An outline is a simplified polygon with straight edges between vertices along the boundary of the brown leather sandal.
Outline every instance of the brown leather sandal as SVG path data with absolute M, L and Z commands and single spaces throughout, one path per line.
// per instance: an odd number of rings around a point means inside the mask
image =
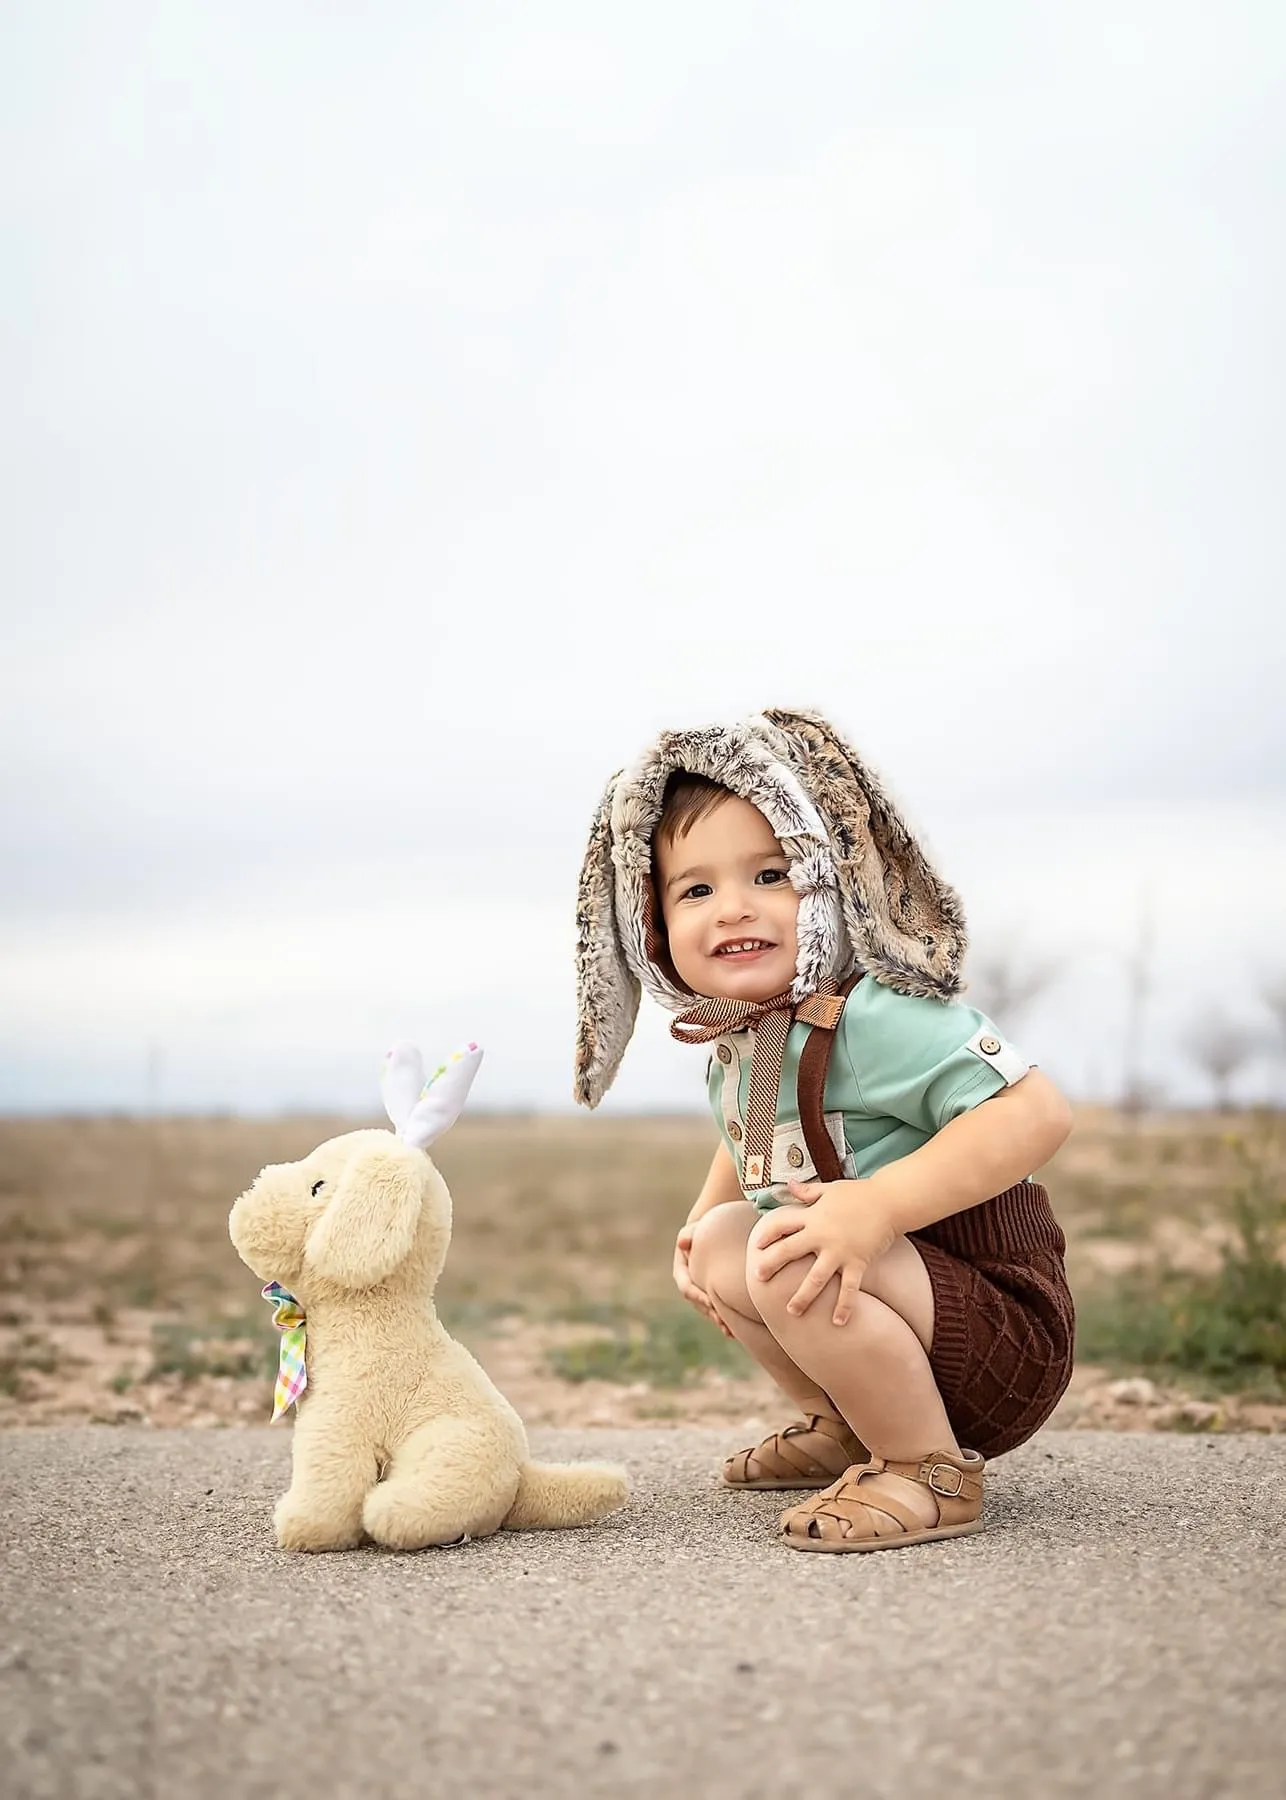
M 984 1458 L 968 1449 L 960 1454 L 932 1453 L 918 1462 L 896 1462 L 877 1457 L 848 1470 L 826 1490 L 787 1510 L 781 1517 L 780 1540 L 794 1550 L 821 1552 L 859 1552 L 917 1544 L 978 1533 L 983 1529 L 982 1515 Z M 872 1478 L 884 1471 L 917 1482 L 934 1493 L 938 1521 L 929 1528 L 900 1500 L 875 1488 Z
M 759 1445 L 737 1452 L 725 1462 L 722 1478 L 725 1485 L 744 1490 L 814 1489 L 825 1486 L 853 1464 L 865 1462 L 868 1452 L 843 1420 L 824 1414 L 808 1414 L 804 1419 L 768 1436 Z

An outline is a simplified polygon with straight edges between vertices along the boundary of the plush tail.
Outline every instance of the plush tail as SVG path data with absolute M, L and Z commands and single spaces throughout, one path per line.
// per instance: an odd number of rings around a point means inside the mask
M 505 1529 L 564 1528 L 586 1525 L 624 1506 L 627 1494 L 627 1481 L 624 1469 L 608 1464 L 552 1465 L 529 1462 L 522 1467 L 516 1499 L 503 1523 Z

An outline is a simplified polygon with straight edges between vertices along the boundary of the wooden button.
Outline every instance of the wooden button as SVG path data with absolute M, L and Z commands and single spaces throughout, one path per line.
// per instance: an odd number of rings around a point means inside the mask
M 728 1123 L 728 1133 L 733 1142 L 739 1143 L 742 1139 L 743 1134 L 741 1126 L 734 1120 Z
M 792 1145 L 788 1148 L 786 1159 L 791 1168 L 798 1169 L 802 1167 L 805 1159 L 803 1150 L 797 1145 Z
M 725 1065 L 731 1064 L 732 1058 L 732 1052 L 728 1045 L 722 1043 L 718 1045 L 717 1052 L 718 1059 Z
M 1001 1043 L 999 1039 L 993 1036 L 984 1036 L 979 1041 L 979 1050 L 986 1055 L 995 1055 L 1001 1050 Z

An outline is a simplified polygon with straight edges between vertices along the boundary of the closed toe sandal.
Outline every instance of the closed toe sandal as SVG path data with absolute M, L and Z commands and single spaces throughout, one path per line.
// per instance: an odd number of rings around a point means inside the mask
M 912 1545 L 974 1534 L 983 1530 L 982 1512 L 984 1459 L 977 1452 L 965 1450 L 960 1455 L 933 1453 L 919 1461 L 897 1462 L 877 1457 L 849 1469 L 824 1491 L 787 1510 L 781 1517 L 780 1540 L 795 1550 L 834 1553 L 859 1552 Z M 933 1493 L 938 1519 L 929 1527 L 893 1492 L 885 1492 L 877 1477 L 885 1473 L 918 1483 Z
M 744 1490 L 816 1489 L 832 1481 L 851 1465 L 864 1462 L 868 1452 L 844 1421 L 824 1414 L 812 1414 L 767 1437 L 758 1445 L 737 1452 L 725 1462 L 722 1478 L 725 1485 Z

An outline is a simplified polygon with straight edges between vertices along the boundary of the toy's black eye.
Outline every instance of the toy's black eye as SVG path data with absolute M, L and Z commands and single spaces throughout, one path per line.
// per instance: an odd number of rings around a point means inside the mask
M 320 1189 L 325 1185 L 324 1180 L 320 1179 L 312 1185 L 311 1192 L 312 1196 L 316 1197 Z

